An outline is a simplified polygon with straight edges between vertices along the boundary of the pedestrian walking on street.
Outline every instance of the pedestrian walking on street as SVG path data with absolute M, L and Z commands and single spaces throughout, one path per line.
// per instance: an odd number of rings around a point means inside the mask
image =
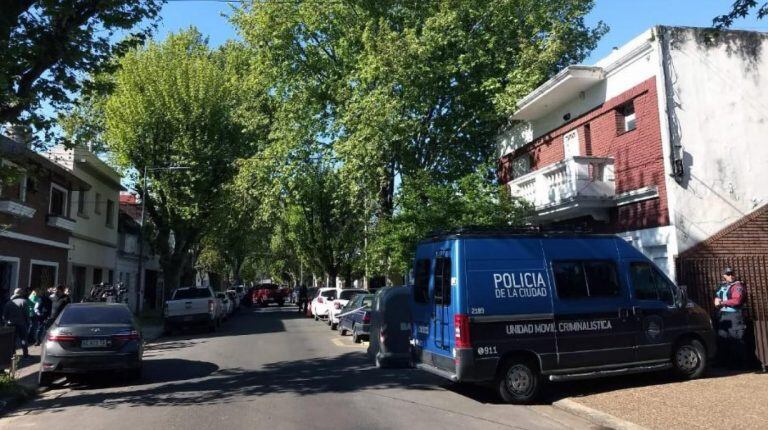
M 43 339 L 45 333 L 48 327 L 48 321 L 51 315 L 53 303 L 49 295 L 45 291 L 41 289 L 38 295 L 39 299 L 35 307 L 35 317 L 37 321 L 37 330 L 35 334 L 35 346 L 39 346 Z
M 52 302 L 51 314 L 49 319 L 47 325 L 50 326 L 60 314 L 63 310 L 71 301 L 69 295 L 67 294 L 63 285 L 58 285 L 55 290 L 54 294 L 51 298 Z
M 745 340 L 745 334 L 747 327 L 743 311 L 746 298 L 746 289 L 743 283 L 737 279 L 735 272 L 732 268 L 727 268 L 722 272 L 723 282 L 717 291 L 714 303 L 716 310 L 716 327 L 718 338 L 718 352 L 722 363 L 730 367 L 743 367 L 747 362 L 747 346 Z
M 306 309 L 308 304 L 308 290 L 305 284 L 301 284 L 298 290 L 298 297 L 297 301 L 300 312 L 306 313 Z
M 3 324 L 15 327 L 16 348 L 21 348 L 23 353 L 23 358 L 29 358 L 27 336 L 29 324 L 28 301 L 24 289 L 16 288 L 10 301 L 4 305 L 2 313 Z

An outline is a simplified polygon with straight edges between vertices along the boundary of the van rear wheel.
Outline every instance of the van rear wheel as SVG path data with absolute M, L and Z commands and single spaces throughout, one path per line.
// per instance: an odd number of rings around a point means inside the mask
M 700 341 L 695 339 L 686 339 L 677 343 L 674 349 L 672 357 L 672 363 L 676 374 L 685 379 L 693 379 L 701 377 L 707 369 L 707 356 L 706 349 Z
M 496 381 L 497 390 L 502 400 L 507 403 L 518 404 L 528 404 L 535 400 L 539 393 L 542 384 L 541 377 L 537 367 L 528 361 L 519 359 L 512 359 L 506 361 L 503 365 Z

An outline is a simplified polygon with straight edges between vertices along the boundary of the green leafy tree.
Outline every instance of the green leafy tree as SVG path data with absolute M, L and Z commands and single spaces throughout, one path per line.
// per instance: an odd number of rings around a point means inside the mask
M 744 18 L 753 13 L 756 13 L 757 18 L 761 19 L 768 15 L 768 2 L 761 2 L 757 0 L 735 0 L 728 12 L 713 19 L 713 26 L 718 29 L 725 29 L 731 27 L 734 21 L 740 18 Z
M 132 50 L 119 60 L 119 69 L 113 76 L 113 90 L 104 103 L 104 140 L 120 165 L 133 169 L 133 182 L 139 190 L 145 191 L 147 211 L 154 226 L 152 239 L 160 257 L 166 288 L 178 287 L 181 269 L 188 260 L 192 247 L 197 244 L 209 225 L 215 220 L 219 194 L 235 173 L 235 160 L 248 153 L 247 134 L 235 113 L 240 99 L 237 76 L 229 72 L 220 54 L 209 49 L 206 42 L 194 28 L 171 36 L 162 43 L 150 42 L 145 47 Z M 147 175 L 146 190 L 139 174 L 146 169 Z
M 369 255 L 369 264 L 379 272 L 391 276 L 401 275 L 408 272 L 411 267 L 417 243 L 430 232 L 470 226 L 487 227 L 508 227 L 523 225 L 530 215 L 530 207 L 523 201 L 510 198 L 506 190 L 492 183 L 493 170 L 485 166 L 453 183 L 439 183 L 425 175 L 415 175 L 405 180 L 397 197 L 394 215 L 389 219 L 383 220 L 372 239 Z
M 141 43 L 149 33 L 164 1 L 160 0 L 127 1 L 123 0 L 8 0 L 2 2 L 0 17 L 0 124 L 30 124 L 39 129 L 47 130 L 52 122 L 39 109 L 45 102 L 54 108 L 66 107 L 83 86 L 82 76 L 99 71 L 113 64 L 113 56 Z M 126 34 L 121 42 L 113 42 L 116 34 Z

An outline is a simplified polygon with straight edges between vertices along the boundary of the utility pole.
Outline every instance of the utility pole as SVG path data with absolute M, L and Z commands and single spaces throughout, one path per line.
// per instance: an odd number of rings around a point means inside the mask
M 138 270 L 136 294 L 136 314 L 139 315 L 141 311 L 141 292 L 144 285 L 143 267 L 144 251 L 144 231 L 145 209 L 147 167 L 144 165 L 143 174 L 141 200 L 141 214 L 140 219 L 139 242 L 139 251 Z

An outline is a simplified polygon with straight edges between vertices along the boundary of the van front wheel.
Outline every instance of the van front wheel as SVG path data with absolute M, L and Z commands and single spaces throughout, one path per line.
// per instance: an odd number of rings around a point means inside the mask
M 538 395 L 540 391 L 541 381 L 541 376 L 536 367 L 527 361 L 517 359 L 513 359 L 506 362 L 499 373 L 496 383 L 498 392 L 502 400 L 507 403 L 518 404 L 527 404 L 532 402 Z
M 705 372 L 707 365 L 707 358 L 706 349 L 700 341 L 695 339 L 687 339 L 678 343 L 674 349 L 672 359 L 675 372 L 681 377 L 685 379 L 693 379 L 701 377 Z

